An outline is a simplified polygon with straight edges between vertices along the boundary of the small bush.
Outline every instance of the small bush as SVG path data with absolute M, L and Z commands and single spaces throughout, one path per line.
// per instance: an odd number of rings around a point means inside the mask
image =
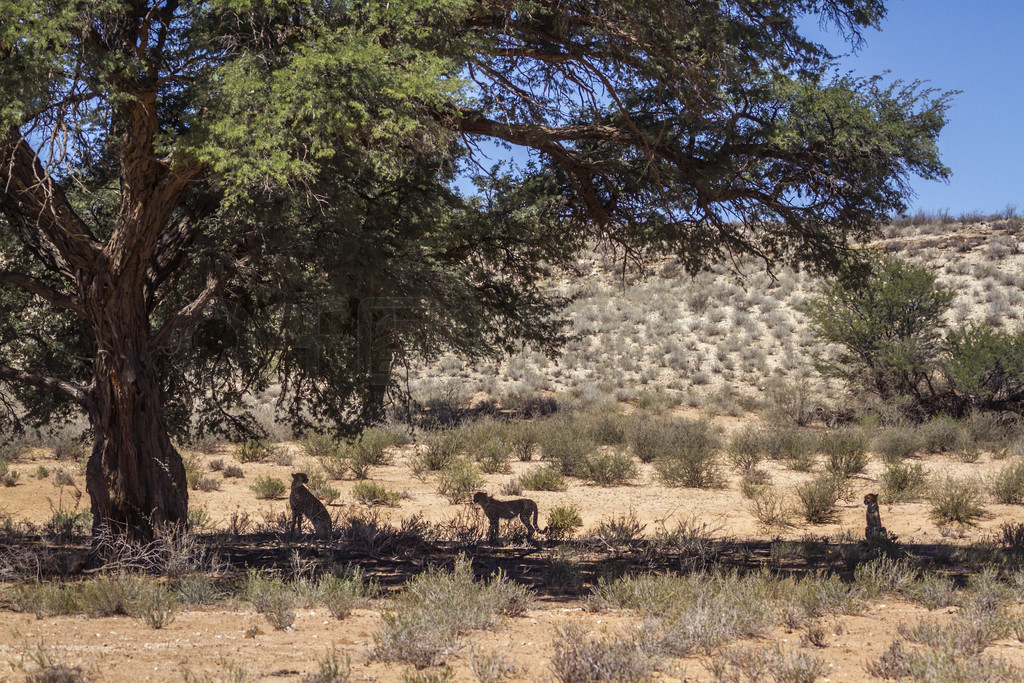
M 763 434 L 763 447 L 768 457 L 773 460 L 782 460 L 792 469 L 796 471 L 810 471 L 814 464 L 814 454 L 816 446 L 816 439 L 795 428 L 766 430 Z
M 10 469 L 6 460 L 0 460 L 0 483 L 5 487 L 12 487 L 16 485 L 21 473 L 16 470 Z
M 37 479 L 43 479 L 49 477 L 51 471 L 46 467 L 42 465 L 38 465 L 35 475 Z
M 480 488 L 485 481 L 475 465 L 467 459 L 460 458 L 451 462 L 439 473 L 437 489 L 451 504 L 457 504 L 469 499 L 473 492 Z
M 926 487 L 927 478 L 923 465 L 919 463 L 911 464 L 895 460 L 887 464 L 881 476 L 882 497 L 885 502 L 891 503 L 908 502 L 920 499 Z
M 257 499 L 276 499 L 282 497 L 286 491 L 286 485 L 280 479 L 268 476 L 256 477 L 250 488 L 254 493 Z
M 921 441 L 921 449 L 928 453 L 941 453 L 954 452 L 965 439 L 962 424 L 953 419 L 945 416 L 938 416 L 924 423 L 918 430 Z
M 418 452 L 414 457 L 414 470 L 434 472 L 442 470 L 459 457 L 464 445 L 464 435 L 460 430 L 454 429 L 436 433 L 429 441 L 426 448 Z
M 518 421 L 511 423 L 506 431 L 506 437 L 512 456 L 518 460 L 523 462 L 532 460 L 538 446 L 538 438 L 536 426 L 532 423 L 523 421 Z
M 273 457 L 276 451 L 276 447 L 267 440 L 259 439 L 248 439 L 240 445 L 236 453 L 236 459 L 242 463 L 265 462 Z
M 519 476 L 518 480 L 523 489 L 527 490 L 548 491 L 562 491 L 566 490 L 567 486 L 566 480 L 559 470 L 551 466 L 542 466 L 534 469 Z
M 222 474 L 223 478 L 244 478 L 244 472 L 240 466 L 234 465 L 229 465 L 224 467 Z
M 538 431 L 538 442 L 542 457 L 553 464 L 565 476 L 583 476 L 588 456 L 596 450 L 598 445 L 577 422 L 564 418 L 546 420 Z
M 749 425 L 733 433 L 728 446 L 728 455 L 731 462 L 738 471 L 745 473 L 755 470 L 765 456 L 764 446 L 765 432 L 762 428 L 753 425 Z
M 632 484 L 639 474 L 639 470 L 629 453 L 619 450 L 609 452 L 605 451 L 594 453 L 587 457 L 581 471 L 582 477 L 594 484 L 601 486 L 620 486 Z
M 904 427 L 892 427 L 884 430 L 874 439 L 873 450 L 887 463 L 898 462 L 915 455 L 922 448 L 922 440 L 915 429 Z
M 243 593 L 251 602 L 258 613 L 263 614 L 272 627 L 276 630 L 283 630 L 291 626 L 296 616 L 295 611 L 298 604 L 298 598 L 294 590 L 283 582 L 282 578 L 250 570 L 243 589 Z
M 557 626 L 557 632 L 552 660 L 552 667 L 555 679 L 564 683 L 588 683 L 602 681 L 643 681 L 652 679 L 655 659 L 645 648 L 639 633 L 623 636 L 606 635 L 598 639 L 588 637 L 584 625 L 572 622 Z
M 601 520 L 593 530 L 593 538 L 612 551 L 626 550 L 635 546 L 641 536 L 646 525 L 642 524 L 637 518 L 634 512 L 630 510 L 627 514 Z
M 324 603 L 335 618 L 341 620 L 350 615 L 353 609 L 366 605 L 371 597 L 377 594 L 379 587 L 375 582 L 367 582 L 362 570 L 356 567 L 341 577 L 327 576 L 321 581 L 320 592 Z
M 991 493 L 998 502 L 1006 504 L 1024 504 L 1024 459 L 1020 458 L 1004 466 L 994 479 L 991 486 Z
M 58 441 L 54 448 L 54 459 L 58 461 L 72 461 L 79 462 L 85 460 L 88 456 L 88 452 L 86 446 L 81 440 L 64 438 Z
M 212 477 L 204 477 L 206 476 L 200 478 L 196 484 L 195 489 L 205 492 L 210 492 L 219 490 L 221 487 L 221 481 Z
M 390 490 L 381 484 L 368 480 L 357 482 L 352 489 L 352 496 L 358 501 L 369 506 L 380 505 L 392 507 L 396 507 L 402 496 L 398 493 Z
M 820 475 L 796 488 L 796 493 L 800 508 L 800 513 L 807 522 L 814 524 L 820 524 L 832 521 L 836 515 L 836 504 L 839 498 L 833 477 Z
M 724 481 L 720 466 L 717 450 L 720 444 L 718 435 L 710 423 L 703 421 L 677 420 L 670 430 L 671 440 L 675 442 L 672 450 L 661 453 L 654 463 L 656 472 L 665 484 L 672 486 L 683 486 L 695 488 L 714 488 L 722 486 Z
M 577 506 L 557 506 L 550 509 L 547 518 L 547 536 L 554 540 L 564 540 L 572 537 L 578 528 L 582 527 L 583 523 Z
M 792 525 L 793 509 L 788 500 L 773 487 L 768 486 L 762 488 L 750 498 L 751 502 L 749 508 L 751 512 L 758 520 L 761 525 L 766 528 L 785 528 Z
M 223 458 L 217 458 L 209 461 L 209 466 L 210 470 L 216 472 L 224 471 L 225 465 Z
M 699 459 L 720 448 L 720 435 L 711 423 L 705 420 L 671 419 L 673 418 L 655 418 L 634 420 L 630 428 L 627 440 L 635 456 L 646 464 L 660 459 L 679 457 L 681 453 L 684 459 Z
M 819 447 L 827 456 L 825 470 L 834 477 L 841 479 L 846 479 L 862 472 L 866 467 L 868 462 L 867 449 L 868 441 L 867 436 L 861 429 L 845 429 L 827 432 L 820 438 Z
M 966 525 L 973 525 L 976 520 L 985 515 L 985 510 L 982 504 L 982 489 L 977 480 L 970 478 L 957 479 L 952 477 L 947 478 L 934 482 L 927 496 L 930 507 L 930 513 L 934 521 L 938 524 L 956 523 Z

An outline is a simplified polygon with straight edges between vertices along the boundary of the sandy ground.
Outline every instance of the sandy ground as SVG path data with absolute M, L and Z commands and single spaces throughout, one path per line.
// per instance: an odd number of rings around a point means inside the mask
M 23 680 L 26 674 L 17 667 L 26 651 L 41 642 L 59 659 L 83 666 L 103 681 L 181 681 L 187 672 L 214 680 L 241 680 L 242 670 L 263 680 L 296 680 L 316 670 L 318 660 L 332 649 L 351 660 L 354 680 L 401 680 L 407 666 L 374 662 L 369 655 L 380 626 L 382 602 L 338 622 L 324 609 L 301 610 L 291 631 L 275 631 L 247 605 L 181 610 L 171 624 L 159 631 L 128 617 L 99 618 L 63 617 L 38 619 L 32 615 L 0 610 L 0 680 Z M 652 532 L 662 524 L 688 518 L 711 525 L 717 536 L 741 539 L 802 538 L 847 532 L 858 538 L 864 533 L 864 507 L 858 502 L 865 492 L 877 491 L 882 464 L 874 459 L 865 474 L 855 478 L 853 502 L 843 501 L 837 522 L 821 525 L 801 524 L 782 532 L 760 528 L 738 488 L 738 477 L 730 472 L 726 488 L 715 490 L 668 488 L 658 482 L 651 467 L 642 465 L 640 478 L 634 486 L 602 488 L 571 481 L 566 492 L 530 492 L 540 505 L 542 526 L 547 510 L 556 505 L 577 505 L 586 529 L 612 517 L 631 513 Z M 637 622 L 624 612 L 587 612 L 579 600 L 544 598 L 523 617 L 509 619 L 493 631 L 470 633 L 465 642 L 483 652 L 502 652 L 519 666 L 518 680 L 550 680 L 555 626 L 576 619 L 594 633 L 615 632 Z M 953 609 L 928 610 L 912 604 L 876 602 L 864 614 L 828 619 L 828 646 L 812 650 L 829 664 L 829 681 L 865 681 L 865 662 L 879 656 L 892 640 L 898 625 L 926 618 L 941 619 Z M 56 487 L 55 476 L 36 478 L 37 466 L 63 467 L 73 475 L 77 489 L 84 491 L 84 478 L 74 463 L 55 463 L 45 451 L 34 451 L 12 466 L 22 472 L 18 485 L 0 490 L 0 507 L 15 519 L 43 523 L 58 506 L 73 507 L 72 487 Z M 190 505 L 203 507 L 220 528 L 235 510 L 247 510 L 257 522 L 286 512 L 287 500 L 257 501 L 248 487 L 257 476 L 275 476 L 289 482 L 291 471 L 315 471 L 315 463 L 306 460 L 293 443 L 293 465 L 244 464 L 245 479 L 224 479 L 219 491 L 190 491 Z M 882 506 L 882 522 L 905 543 L 968 543 L 991 537 L 1003 522 L 1021 520 L 1021 507 L 987 504 L 988 516 L 975 527 L 962 528 L 952 537 L 928 518 L 924 502 Z M 423 481 L 411 475 L 406 448 L 390 466 L 373 469 L 372 479 L 409 496 L 388 513 L 394 520 L 417 514 L 436 522 L 467 513 L 467 507 L 451 505 L 436 492 L 434 477 Z M 1005 463 L 986 455 L 971 465 L 934 455 L 921 460 L 930 472 L 991 478 Z M 711 676 L 702 657 L 673 661 L 659 680 L 707 680 Z M 775 463 L 766 464 L 775 485 L 785 491 L 813 475 L 792 472 Z M 997 642 L 986 651 L 1024 665 L 1024 644 L 1008 640 Z M 757 644 L 781 643 L 785 648 L 801 647 L 801 632 L 778 629 Z M 514 461 L 512 474 L 488 475 L 486 489 L 496 494 L 507 479 L 539 464 Z M 450 661 L 456 680 L 476 680 L 468 665 L 469 646 Z M 342 516 L 351 505 L 351 480 L 332 483 L 343 494 L 331 511 Z M 205 461 L 218 458 L 237 464 L 230 450 L 202 456 Z M 246 637 L 253 626 L 260 629 L 254 637 Z M 88 508 L 84 494 L 78 507 Z

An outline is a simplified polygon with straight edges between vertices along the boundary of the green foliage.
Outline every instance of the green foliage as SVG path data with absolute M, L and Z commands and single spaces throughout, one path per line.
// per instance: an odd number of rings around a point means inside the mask
M 835 478 L 844 479 L 863 472 L 868 462 L 868 456 L 866 451 L 868 444 L 867 434 L 860 429 L 850 428 L 842 430 L 835 430 L 827 432 L 820 437 L 819 447 L 826 456 L 825 470 Z
M 916 430 L 908 427 L 898 426 L 884 429 L 876 437 L 872 446 L 874 451 L 887 463 L 892 463 L 901 461 L 916 454 L 922 447 L 922 440 Z
M 930 513 L 934 521 L 938 524 L 958 523 L 964 525 L 971 525 L 986 513 L 982 502 L 983 491 L 977 480 L 970 478 L 956 478 L 947 476 L 943 479 L 934 481 L 926 497 L 930 505 Z
M 237 460 L 242 463 L 265 462 L 272 459 L 277 450 L 275 445 L 266 440 L 260 439 L 246 439 L 239 447 L 236 453 Z
M 683 486 L 695 488 L 714 488 L 723 485 L 724 479 L 721 469 L 719 456 L 720 438 L 718 433 L 709 422 L 700 420 L 674 420 L 659 429 L 657 456 L 654 462 L 655 469 L 662 481 L 671 486 Z
M 796 494 L 799 505 L 799 511 L 805 520 L 813 524 L 820 524 L 833 521 L 836 515 L 836 505 L 839 495 L 834 478 L 826 475 L 818 475 L 813 479 L 800 485 L 796 489 Z
M 601 450 L 586 457 L 580 473 L 582 477 L 590 482 L 599 486 L 620 486 L 632 484 L 639 474 L 639 470 L 631 455 L 627 451 L 615 449 L 617 450 Z
M 400 494 L 390 490 L 381 484 L 371 481 L 358 481 L 352 488 L 352 497 L 356 500 L 367 505 L 382 505 L 392 507 L 396 507 L 401 498 Z
M 565 478 L 557 468 L 550 466 L 541 466 L 533 469 L 520 475 L 518 481 L 522 488 L 526 490 L 553 491 L 564 491 L 568 487 Z
M 547 536 L 553 540 L 560 540 L 571 538 L 583 524 L 578 508 L 573 505 L 568 506 L 555 506 L 549 510 L 546 522 Z
M 598 444 L 579 421 L 568 418 L 550 418 L 541 424 L 538 435 L 538 443 L 542 458 L 550 462 L 565 476 L 584 477 L 586 472 L 586 464 L 590 455 L 597 449 Z
M 991 485 L 992 494 L 998 502 L 1006 504 L 1024 504 L 1024 459 L 1018 457 L 1015 461 L 1004 466 L 996 476 Z
M 909 463 L 895 460 L 887 463 L 880 480 L 882 491 L 883 502 L 892 503 L 909 502 L 919 499 L 925 490 L 927 483 L 927 476 L 921 463 Z
M 452 504 L 457 504 L 468 500 L 473 492 L 480 488 L 484 482 L 483 478 L 475 464 L 464 458 L 457 458 L 445 466 L 438 474 L 437 488 L 439 493 L 447 499 Z
M 257 499 L 274 499 L 282 497 L 285 493 L 287 489 L 285 484 L 278 478 L 267 476 L 262 476 L 256 478 L 250 486 L 250 490 L 254 493 Z
M 1024 332 L 1010 333 L 998 330 L 987 324 L 979 324 L 951 331 L 946 340 L 948 354 L 942 366 L 943 372 L 963 410 L 1018 408 L 1024 400 Z
M 820 341 L 842 348 L 837 354 L 818 357 L 818 369 L 828 376 L 841 378 L 850 384 L 876 393 L 884 399 L 910 397 L 919 402 L 932 398 L 935 374 L 942 341 L 942 318 L 954 296 L 953 291 L 937 283 L 935 274 L 923 266 L 905 262 L 889 255 L 871 259 L 866 276 L 856 280 L 839 278 L 826 281 L 821 294 L 808 300 L 803 307 L 813 332 Z

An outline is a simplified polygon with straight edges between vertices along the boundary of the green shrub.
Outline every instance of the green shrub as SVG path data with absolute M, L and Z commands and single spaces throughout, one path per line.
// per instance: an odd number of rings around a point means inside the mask
M 362 570 L 358 567 L 350 568 L 342 577 L 327 575 L 321 580 L 319 592 L 325 605 L 334 617 L 340 620 L 350 615 L 353 609 L 364 606 L 368 603 L 369 599 L 379 592 L 379 587 L 376 582 L 367 580 Z
M 868 461 L 868 456 L 866 451 L 868 443 L 867 435 L 860 429 L 854 428 L 827 432 L 820 437 L 819 447 L 826 456 L 825 470 L 834 477 L 841 479 L 846 479 L 862 472 L 866 468 Z
M 664 457 L 675 457 L 681 452 L 688 452 L 685 458 L 696 457 L 717 450 L 720 446 L 720 435 L 711 423 L 705 420 L 695 420 L 659 417 L 637 419 L 631 423 L 627 440 L 635 456 L 646 464 Z
M 5 460 L 0 460 L 0 483 L 5 487 L 12 487 L 16 485 L 20 476 L 20 472 L 9 468 L 8 462 Z
M 961 329 L 951 331 L 946 338 L 947 355 L 942 368 L 951 390 L 961 400 L 962 404 L 984 409 L 1004 403 L 1009 400 L 1019 400 L 1024 390 L 1024 332 L 1008 332 L 1000 330 L 987 323 L 969 325 Z M 981 439 L 989 442 L 996 441 L 998 437 L 991 439 Z M 973 434 L 976 439 L 981 435 Z
M 352 444 L 355 459 L 373 466 L 384 466 L 393 463 L 393 458 L 387 450 L 399 442 L 400 436 L 396 431 L 380 427 L 371 427 L 364 430 Z
M 854 280 L 830 279 L 821 284 L 821 294 L 808 299 L 803 307 L 813 334 L 823 343 L 836 345 L 840 350 L 835 354 L 818 357 L 817 367 L 824 375 L 840 378 L 855 387 L 862 387 L 886 400 L 910 398 L 920 402 L 929 397 L 938 372 L 938 359 L 942 343 L 943 317 L 954 297 L 954 292 L 948 287 L 938 284 L 936 273 L 928 267 L 904 261 L 892 256 L 884 255 L 872 259 L 865 277 Z
M 516 421 L 511 423 L 506 431 L 506 437 L 512 456 L 518 460 L 523 462 L 532 460 L 538 445 L 537 427 L 533 422 Z
M 250 569 L 243 590 L 244 595 L 250 600 L 257 612 L 264 615 L 270 625 L 276 630 L 284 630 L 292 625 L 296 616 L 295 611 L 299 601 L 296 592 L 279 577 L 256 571 Z
M 886 466 L 881 476 L 882 499 L 886 502 L 891 503 L 909 502 L 919 499 L 926 487 L 927 478 L 923 465 L 919 463 L 911 464 L 900 461 L 890 461 Z
M 886 463 L 890 463 L 903 460 L 916 454 L 922 446 L 922 440 L 916 430 L 906 427 L 891 427 L 880 432 L 874 440 L 873 449 Z
M 88 456 L 88 451 L 85 444 L 80 439 L 67 438 L 63 438 L 54 445 L 54 459 L 58 461 L 71 461 L 80 462 L 85 460 Z
M 755 470 L 765 456 L 764 442 L 766 435 L 766 430 L 756 425 L 748 425 L 734 432 L 730 440 L 727 452 L 730 460 L 739 472 L 749 472 Z
M 982 502 L 982 489 L 977 480 L 972 478 L 954 478 L 949 476 L 933 483 L 931 489 L 928 493 L 927 499 L 930 504 L 930 512 L 933 519 L 937 524 L 955 523 L 967 525 L 973 525 L 976 520 L 986 514 Z
M 784 461 L 792 469 L 799 471 L 809 471 L 814 465 L 814 455 L 817 444 L 817 439 L 796 428 L 768 429 L 762 433 L 763 440 L 762 444 L 765 452 L 770 459 Z
M 829 522 L 835 519 L 836 513 L 836 504 L 839 498 L 835 480 L 829 475 L 818 475 L 813 479 L 798 486 L 796 492 L 800 513 L 805 520 L 813 524 L 820 524 Z
M 562 491 L 566 490 L 567 486 L 566 480 L 559 470 L 549 465 L 545 465 L 521 474 L 518 478 L 519 483 L 523 489 L 527 490 L 550 491 Z
M 591 482 L 600 486 L 618 486 L 631 484 L 639 474 L 639 470 L 629 453 L 619 450 L 612 451 L 600 451 L 587 456 L 581 472 L 582 477 Z
M 958 421 L 946 416 L 938 416 L 927 421 L 918 430 L 921 440 L 921 449 L 928 453 L 942 453 L 955 451 L 965 440 L 963 425 Z
M 538 443 L 542 458 L 552 463 L 564 476 L 583 476 L 587 457 L 597 449 L 597 444 L 578 422 L 565 418 L 553 418 L 542 423 L 538 432 Z
M 575 417 L 591 440 L 599 445 L 612 446 L 623 444 L 626 439 L 627 424 L 630 419 L 622 413 L 617 404 L 613 404 L 601 406 L 596 410 L 584 413 Z
M 443 469 L 458 458 L 463 449 L 465 438 L 464 433 L 456 429 L 452 429 L 435 433 L 428 442 L 426 449 L 422 449 L 413 458 L 414 470 L 435 472 Z
M 287 489 L 285 484 L 280 479 L 268 476 L 262 476 L 256 478 L 250 488 L 254 493 L 257 499 L 274 499 L 282 497 Z
M 1024 459 L 1019 458 L 1003 467 L 992 482 L 991 493 L 998 502 L 1006 504 L 1024 504 Z
M 249 439 L 240 445 L 236 453 L 236 458 L 240 463 L 263 462 L 272 459 L 278 449 L 267 440 L 261 439 Z
M 656 471 L 663 482 L 671 486 L 683 486 L 697 488 L 714 488 L 723 485 L 724 479 L 722 474 L 717 450 L 720 444 L 719 436 L 710 423 L 703 421 L 678 420 L 669 429 L 675 444 L 673 450 L 662 452 L 654 462 Z
M 751 496 L 749 509 L 762 526 L 766 528 L 785 528 L 791 526 L 791 521 L 794 511 L 789 501 L 773 487 L 764 486 Z
M 561 540 L 571 538 L 579 527 L 582 527 L 583 523 L 578 508 L 573 505 L 568 506 L 557 506 L 550 509 L 547 518 L 547 535 L 550 539 L 557 540 Z
M 404 592 L 393 600 L 394 608 L 383 613 L 383 626 L 375 638 L 374 657 L 380 661 L 407 663 L 419 668 L 440 665 L 459 648 L 461 636 L 471 630 L 485 629 L 495 624 L 498 614 L 518 615 L 522 613 L 530 599 L 526 589 L 512 584 L 500 574 L 488 584 L 475 582 L 469 559 L 460 556 L 451 572 L 431 568 L 409 581 Z
M 464 458 L 457 458 L 439 472 L 437 490 L 452 504 L 457 504 L 468 500 L 473 493 L 482 486 L 484 480 L 475 464 Z
M 381 484 L 367 480 L 357 482 L 352 489 L 352 496 L 358 501 L 367 505 L 382 505 L 392 507 L 396 507 L 402 496 L 398 493 L 390 490 Z

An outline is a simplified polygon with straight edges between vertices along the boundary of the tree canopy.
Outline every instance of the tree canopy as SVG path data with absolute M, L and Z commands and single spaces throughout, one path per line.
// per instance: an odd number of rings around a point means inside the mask
M 550 350 L 560 341 L 559 304 L 541 285 L 552 267 L 571 265 L 573 254 L 590 239 L 609 240 L 634 258 L 671 251 L 693 272 L 729 255 L 754 253 L 769 267 L 782 260 L 821 269 L 837 269 L 883 218 L 905 208 L 909 177 L 945 178 L 936 146 L 949 98 L 917 84 L 837 75 L 830 54 L 800 33 L 800 22 L 815 17 L 855 42 L 886 13 L 880 0 L 623 0 L 619 2 L 487 0 L 83 0 L 0 0 L 0 285 L 0 392 L 9 426 L 26 417 L 39 423 L 77 408 L 87 412 L 95 435 L 87 482 L 96 521 L 146 536 L 155 524 L 183 520 L 187 496 L 180 459 L 167 436 L 197 425 L 249 430 L 242 399 L 276 381 L 282 384 L 278 407 L 298 425 L 372 417 L 387 379 L 404 357 L 452 348 L 467 355 L 497 353 L 525 340 Z M 530 164 L 488 168 L 480 147 L 484 140 L 530 149 Z M 459 178 L 473 178 L 478 192 L 458 191 Z

